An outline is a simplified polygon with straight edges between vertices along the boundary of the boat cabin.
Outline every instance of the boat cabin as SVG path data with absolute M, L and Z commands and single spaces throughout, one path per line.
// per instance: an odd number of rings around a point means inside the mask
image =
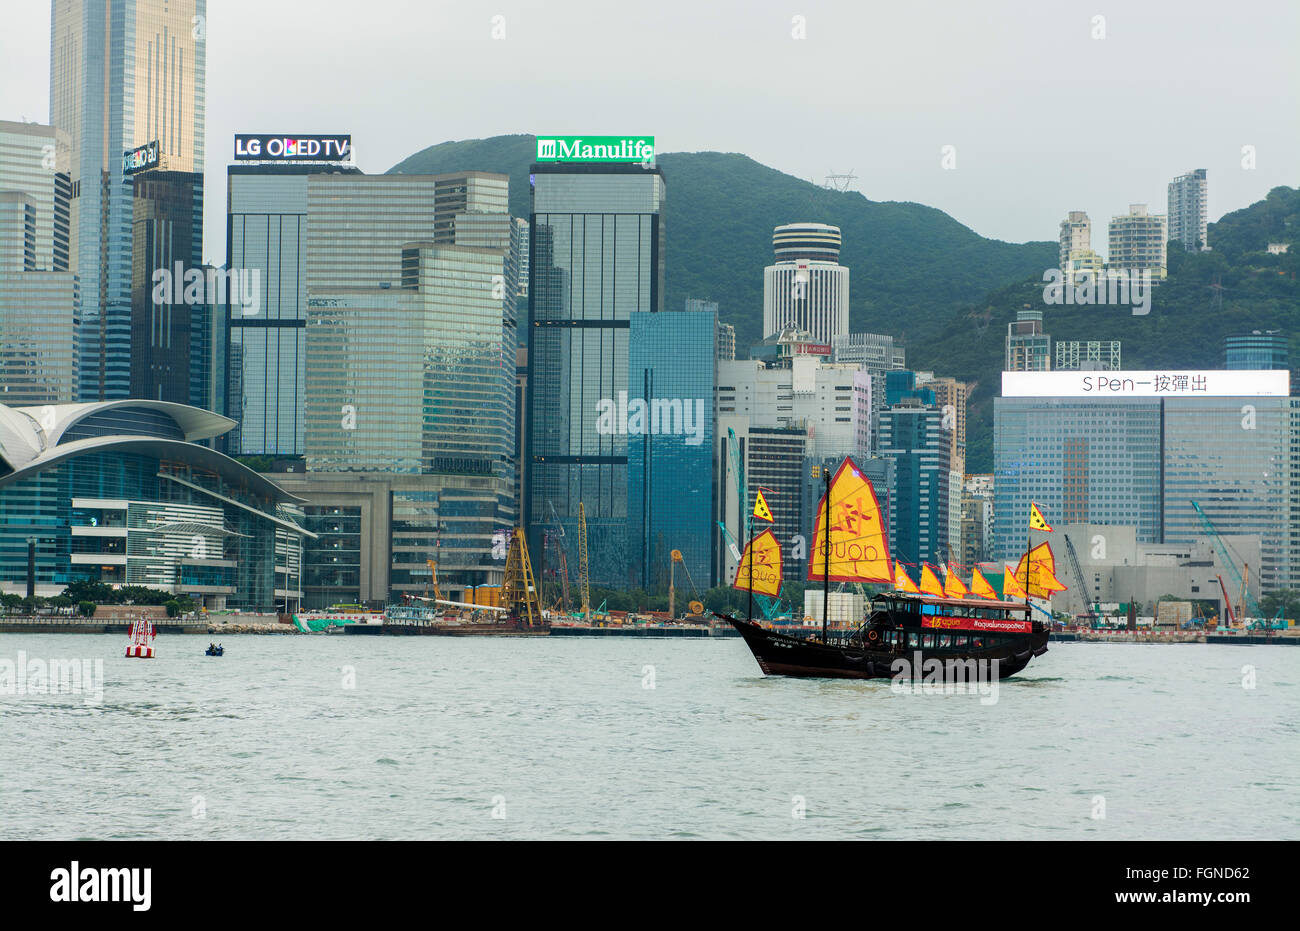
M 1033 632 L 1034 626 L 1029 616 L 1030 607 L 1022 603 L 976 599 L 965 599 L 891 592 L 875 597 L 872 602 L 872 612 L 864 626 L 867 638 L 874 644 L 897 650 L 925 649 L 967 651 L 1001 646 Z

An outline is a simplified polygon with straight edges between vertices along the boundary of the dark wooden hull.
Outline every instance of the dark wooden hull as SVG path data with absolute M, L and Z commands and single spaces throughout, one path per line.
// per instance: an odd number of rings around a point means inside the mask
M 798 677 L 866 679 L 894 677 L 893 663 L 901 657 L 915 666 L 918 656 L 921 663 L 934 658 L 943 663 L 954 662 L 998 660 L 998 678 L 1006 678 L 1023 670 L 1034 656 L 1046 651 L 1049 634 L 1045 631 L 1026 634 L 1014 643 L 999 647 L 964 651 L 911 649 L 893 650 L 820 643 L 776 632 L 742 619 L 724 616 L 741 635 L 765 674 Z M 918 667 L 915 678 L 921 679 L 921 671 Z

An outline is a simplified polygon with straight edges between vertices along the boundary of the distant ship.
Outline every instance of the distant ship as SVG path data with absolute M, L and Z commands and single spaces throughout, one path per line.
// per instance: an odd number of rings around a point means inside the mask
M 808 578 L 822 583 L 823 597 L 821 634 L 803 637 L 777 631 L 754 621 L 752 607 L 747 620 L 720 613 L 741 635 L 765 674 L 799 677 L 866 678 L 927 678 L 933 674 L 944 682 L 967 677 L 982 667 L 984 676 L 1004 678 L 1024 670 L 1033 657 L 1046 653 L 1050 627 L 1030 617 L 1031 605 L 996 598 L 990 588 L 984 596 L 950 597 L 940 591 L 922 594 L 890 556 L 881 510 L 872 485 L 850 458 L 845 460 L 833 478 L 826 472 L 826 490 L 818 506 Z M 733 587 L 754 593 L 775 597 L 782 579 L 780 547 L 770 529 L 750 539 L 738 565 Z M 829 582 L 892 584 L 895 589 L 873 597 L 867 617 L 848 631 L 828 631 Z M 1055 581 L 1047 566 L 1033 565 L 1034 547 L 1021 562 L 1026 580 L 1032 570 Z M 756 497 L 755 517 L 768 511 L 761 493 Z M 911 590 L 898 590 L 904 579 Z

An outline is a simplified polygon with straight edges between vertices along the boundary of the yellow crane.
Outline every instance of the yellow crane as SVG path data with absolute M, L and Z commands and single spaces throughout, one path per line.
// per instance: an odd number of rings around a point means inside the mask
M 443 599 L 439 586 L 436 567 L 436 562 L 433 560 L 426 560 L 430 571 L 432 593 L 426 588 L 426 596 L 430 596 L 434 599 L 439 601 Z
M 587 529 L 584 504 L 580 500 L 579 505 L 579 579 L 581 591 L 582 607 L 583 616 L 588 623 L 591 619 L 591 609 L 590 586 L 588 556 Z
M 703 612 L 703 604 L 698 600 L 699 595 L 680 550 L 673 549 L 670 556 L 670 580 L 668 598 L 668 612 L 670 620 L 675 620 L 675 567 L 677 563 L 681 563 L 685 571 L 693 593 L 697 600 L 690 601 L 689 606 L 692 614 L 698 615 Z
M 538 598 L 539 594 L 531 565 L 523 528 L 515 528 L 511 536 L 501 592 L 504 607 L 519 620 L 520 625 L 532 628 L 542 626 L 543 619 Z

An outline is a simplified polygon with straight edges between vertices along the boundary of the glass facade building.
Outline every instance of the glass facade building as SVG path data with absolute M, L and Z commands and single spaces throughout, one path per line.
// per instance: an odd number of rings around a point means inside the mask
M 637 586 L 649 590 L 666 585 L 671 551 L 679 549 L 691 579 L 704 589 L 710 585 L 712 554 L 713 471 L 716 304 L 712 308 L 685 312 L 635 313 L 630 316 L 628 405 L 639 399 L 646 405 L 649 433 L 628 434 L 629 560 Z
M 995 559 L 1017 560 L 1026 547 L 1030 502 L 1037 503 L 1050 522 L 1111 524 L 1136 526 L 1138 543 L 1161 542 L 1161 403 L 1154 399 L 1117 399 L 1105 401 L 1059 398 L 996 398 L 994 402 Z
M 960 548 L 960 474 L 953 472 L 951 431 L 944 428 L 942 411 L 923 407 L 914 399 L 911 403 L 889 408 L 880 413 L 877 456 L 894 460 L 894 488 L 892 501 L 880 505 L 888 507 L 893 538 L 889 541 L 894 558 L 910 565 L 925 561 L 941 564 Z
M 147 171 L 134 175 L 132 271 L 131 286 L 132 307 L 130 397 L 191 404 L 191 309 L 206 302 L 207 293 L 186 284 L 185 275 L 193 271 L 202 272 L 203 175 L 191 172 Z
M 300 596 L 301 548 L 305 535 L 299 501 L 248 468 L 198 443 L 229 430 L 229 419 L 184 405 L 132 400 L 94 404 L 23 408 L 0 407 L 0 581 L 8 591 L 26 591 L 28 540 L 36 542 L 35 581 L 38 595 L 59 594 L 71 581 L 88 578 L 116 585 L 143 585 L 189 595 L 209 608 L 296 609 Z
M 1232 370 L 1270 370 L 1289 369 L 1289 347 L 1287 337 L 1274 331 L 1266 333 L 1257 332 L 1249 335 L 1231 336 L 1225 338 L 1225 368 Z
M 69 172 L 70 145 L 67 134 L 50 126 L 0 120 L 0 195 L 11 193 L 25 194 L 35 213 L 33 269 L 50 271 L 69 271 L 74 259 L 71 253 L 70 216 L 71 180 Z
M 80 396 L 85 401 L 128 397 L 131 387 L 133 182 L 122 171 L 123 152 L 157 140 L 160 169 L 201 174 L 204 166 L 206 30 L 195 26 L 206 18 L 206 0 L 53 0 L 51 20 L 50 91 L 52 125 L 67 134 L 70 148 L 70 234 L 82 291 Z
M 551 527 L 553 507 L 568 539 L 576 539 L 580 502 L 586 515 L 591 581 L 601 584 L 626 585 L 634 581 L 628 556 L 628 435 L 598 426 L 602 400 L 615 402 L 629 387 L 629 331 L 631 315 L 663 309 L 664 180 L 658 169 L 616 164 L 533 164 L 529 257 L 529 410 L 524 454 L 529 463 L 523 501 L 531 554 L 542 553 L 542 532 Z

